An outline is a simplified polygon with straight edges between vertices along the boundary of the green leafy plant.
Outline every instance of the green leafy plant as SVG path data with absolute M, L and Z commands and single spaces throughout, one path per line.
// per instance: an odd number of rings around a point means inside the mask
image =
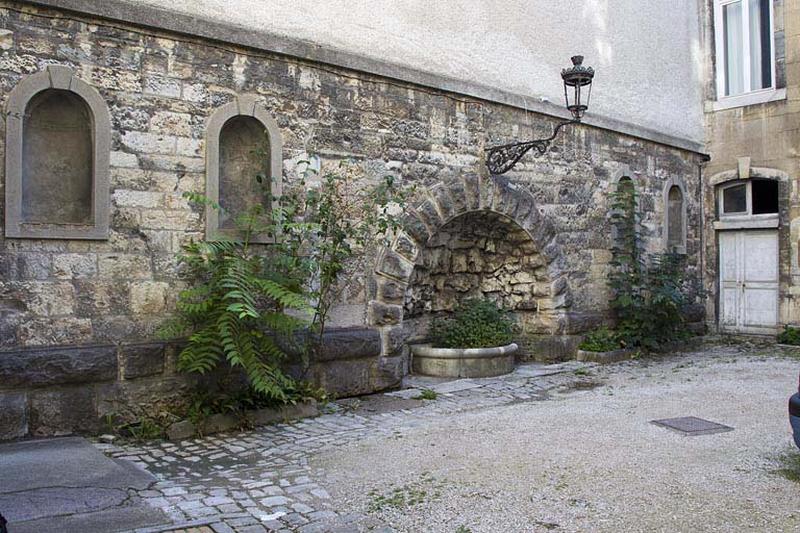
M 312 184 L 315 173 L 308 164 L 299 187 L 289 188 L 277 207 L 271 194 L 271 178 L 259 173 L 254 178 L 263 191 L 264 201 L 241 213 L 228 213 L 227 218 L 235 222 L 235 236 L 224 236 L 215 241 L 191 242 L 184 246 L 178 258 L 180 272 L 189 287 L 179 293 L 176 316 L 160 329 L 164 338 L 188 337 L 188 341 L 178 358 L 178 370 L 203 374 L 214 370 L 223 362 L 231 370 L 242 368 L 253 391 L 268 401 L 289 402 L 297 396 L 299 385 L 282 370 L 290 354 L 300 357 L 306 369 L 308 356 L 322 339 L 328 315 L 352 280 L 363 277 L 363 268 L 357 263 L 367 255 L 363 251 L 378 235 L 388 239 L 397 228 L 396 209 L 401 211 L 405 195 L 390 176 L 376 184 L 366 183 L 359 167 L 344 163 L 323 174 L 321 180 Z M 223 211 L 222 207 L 201 194 L 187 193 L 186 197 L 195 205 Z M 266 246 L 254 244 L 254 237 L 269 235 L 276 242 Z M 199 417 L 209 410 L 198 405 L 194 413 Z
M 577 347 L 581 350 L 595 352 L 606 352 L 616 350 L 624 347 L 625 343 L 621 338 L 619 334 L 610 330 L 606 327 L 601 327 L 589 333 Z
M 793 327 L 786 325 L 782 331 L 778 335 L 777 339 L 778 343 L 782 344 L 793 345 L 800 345 L 800 328 Z
M 435 347 L 452 348 L 478 348 L 502 346 L 509 344 L 512 340 L 516 326 L 506 311 L 500 309 L 493 301 L 485 299 L 469 299 L 457 307 L 452 317 L 446 318 L 437 317 L 430 328 Z
M 349 161 L 342 161 L 337 165 L 322 172 L 315 187 L 309 187 L 304 200 L 305 210 L 304 219 L 312 224 L 312 231 L 294 236 L 311 243 L 308 258 L 311 267 L 314 309 L 312 324 L 322 338 L 332 306 L 341 301 L 343 295 L 351 286 L 353 281 L 363 279 L 365 264 L 370 248 L 387 241 L 400 227 L 398 214 L 402 212 L 406 201 L 414 189 L 401 187 L 393 176 L 385 176 L 376 183 L 367 180 L 361 167 Z M 304 181 L 314 181 L 314 171 L 307 171 Z
M 608 281 L 613 295 L 610 305 L 616 317 L 616 332 L 627 345 L 654 350 L 665 342 L 686 336 L 683 313 L 690 300 L 688 295 L 685 262 L 683 257 L 675 253 L 645 255 L 642 249 L 637 208 L 637 194 L 631 180 L 622 180 L 612 196 L 612 223 L 615 233 L 611 264 L 612 268 Z
M 438 393 L 431 389 L 426 388 L 421 390 L 419 395 L 414 398 L 420 400 L 436 400 L 438 397 Z

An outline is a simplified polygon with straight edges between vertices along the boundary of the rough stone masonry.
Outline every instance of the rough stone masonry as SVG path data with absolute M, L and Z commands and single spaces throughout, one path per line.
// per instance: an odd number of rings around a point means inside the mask
M 0 439 L 96 430 L 102 416 L 119 404 L 145 402 L 178 392 L 190 382 L 174 373 L 174 345 L 155 342 L 154 331 L 174 305 L 181 283 L 176 276 L 176 254 L 184 242 L 204 237 L 204 214 L 181 197 L 184 192 L 206 192 L 206 125 L 216 109 L 248 94 L 276 120 L 283 141 L 282 170 L 286 185 L 297 184 L 296 161 L 318 154 L 325 170 L 347 157 L 355 161 L 369 180 L 391 174 L 418 188 L 405 220 L 406 230 L 391 247 L 377 251 L 362 279 L 341 304 L 331 346 L 313 366 L 312 377 L 338 394 L 365 393 L 397 385 L 407 366 L 405 340 L 419 332 L 403 319 L 405 305 L 425 309 L 426 293 L 421 266 L 444 232 L 497 216 L 529 238 L 530 254 L 512 274 L 519 283 L 492 277 L 500 291 L 526 284 L 531 293 L 520 293 L 510 301 L 546 303 L 547 320 L 528 320 L 540 341 L 530 349 L 531 357 L 569 356 L 576 335 L 608 318 L 606 276 L 610 256 L 609 193 L 623 175 L 635 180 L 648 250 L 664 250 L 664 184 L 674 178 L 686 185 L 687 257 L 691 273 L 700 267 L 698 153 L 589 126 L 567 128 L 546 156 L 528 156 L 507 178 L 488 177 L 484 169 L 483 151 L 489 144 L 549 134 L 556 119 L 499 104 L 269 52 L 159 30 L 70 12 L 0 0 L 0 99 L 29 76 L 61 64 L 101 94 L 110 114 L 109 227 L 107 240 L 0 238 Z

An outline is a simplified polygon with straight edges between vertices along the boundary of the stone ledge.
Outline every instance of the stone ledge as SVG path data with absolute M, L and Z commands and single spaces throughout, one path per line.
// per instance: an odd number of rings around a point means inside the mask
M 109 345 L 91 345 L 75 347 L 29 348 L 0 352 L 0 388 L 23 388 L 111 381 L 117 378 L 118 365 L 117 360 L 117 348 Z

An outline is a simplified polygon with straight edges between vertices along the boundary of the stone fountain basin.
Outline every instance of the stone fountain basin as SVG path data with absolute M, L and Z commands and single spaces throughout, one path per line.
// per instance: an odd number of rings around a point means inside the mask
M 519 349 L 515 342 L 504 346 L 483 348 L 456 349 L 452 348 L 436 348 L 429 344 L 418 344 L 410 346 L 412 354 L 412 368 L 414 373 L 431 376 L 444 377 L 467 378 L 491 377 L 513 372 L 515 365 L 514 353 Z

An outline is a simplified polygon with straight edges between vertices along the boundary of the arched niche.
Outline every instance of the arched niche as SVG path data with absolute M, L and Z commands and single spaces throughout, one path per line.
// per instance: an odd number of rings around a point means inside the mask
M 206 210 L 206 236 L 210 239 L 235 233 L 235 216 L 260 202 L 266 210 L 278 207 L 281 194 L 282 170 L 282 139 L 276 122 L 260 104 L 254 96 L 243 95 L 216 110 L 209 120 L 207 131 L 206 195 L 212 202 L 221 206 L 222 211 L 209 206 Z M 265 243 L 272 242 L 273 237 L 268 235 L 256 235 L 251 241 Z M 260 174 L 265 175 L 268 183 L 259 183 L 255 177 Z
M 47 70 L 24 78 L 10 93 L 7 108 L 6 141 L 6 202 L 5 235 L 11 238 L 106 239 L 108 232 L 110 119 L 107 107 L 99 93 L 85 82 L 76 77 L 71 69 L 61 66 L 49 66 Z
M 664 209 L 664 219 L 663 223 L 664 243 L 667 252 L 686 253 L 687 218 L 685 186 L 682 181 L 676 178 L 669 179 L 664 187 L 663 203 Z

